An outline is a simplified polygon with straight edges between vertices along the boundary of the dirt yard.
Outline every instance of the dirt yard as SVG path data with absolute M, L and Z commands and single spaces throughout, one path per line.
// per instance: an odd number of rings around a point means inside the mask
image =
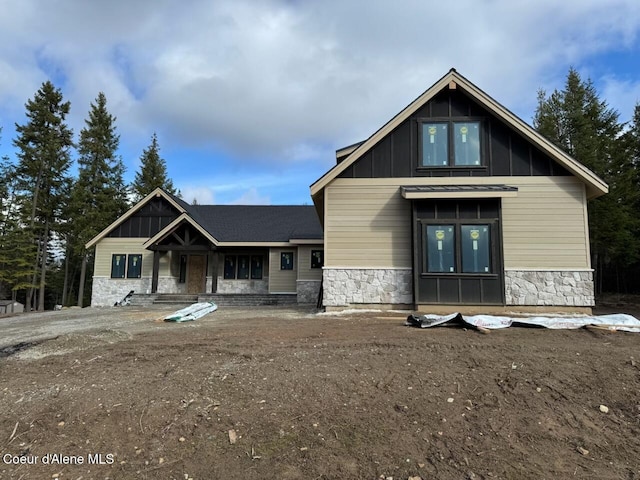
M 599 479 L 640 480 L 640 334 L 514 328 L 485 334 L 454 327 L 419 330 L 403 326 L 402 313 L 373 313 L 332 316 L 292 310 L 222 309 L 198 321 L 180 324 L 157 322 L 165 311 L 128 309 L 74 310 L 0 319 L 0 478 L 5 479 L 359 479 Z

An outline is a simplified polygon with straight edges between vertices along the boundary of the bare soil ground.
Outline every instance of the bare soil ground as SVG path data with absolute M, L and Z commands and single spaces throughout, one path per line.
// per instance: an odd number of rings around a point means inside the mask
M 294 309 L 223 309 L 197 321 L 183 324 L 157 322 L 166 311 L 126 309 L 64 311 L 0 319 L 0 479 L 366 479 L 418 477 L 422 479 L 640 479 L 640 334 L 512 328 L 485 335 L 460 328 L 415 329 L 403 326 L 402 313 L 362 313 L 332 317 Z M 626 310 L 639 318 L 638 308 Z M 599 313 L 622 310 L 614 307 Z

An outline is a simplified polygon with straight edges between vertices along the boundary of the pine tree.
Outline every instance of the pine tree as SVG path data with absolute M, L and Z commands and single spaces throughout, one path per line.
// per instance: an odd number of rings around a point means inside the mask
M 600 99 L 591 80 L 583 82 L 576 70 L 570 68 L 564 89 L 554 91 L 548 98 L 542 90 L 538 95 L 538 105 L 534 119 L 534 127 L 543 135 L 594 172 L 609 184 L 610 190 L 608 194 L 589 202 L 589 217 L 592 263 L 596 270 L 596 289 L 598 294 L 605 290 L 613 291 L 619 287 L 611 282 L 604 284 L 604 278 L 611 279 L 629 262 L 637 259 L 640 254 L 640 242 L 632 235 L 637 226 L 637 219 L 632 210 L 634 191 L 631 187 L 628 149 L 622 135 L 624 125 L 619 122 L 619 114 Z
M 87 253 L 83 247 L 87 242 L 126 211 L 128 207 L 126 186 L 123 178 L 125 170 L 121 157 L 117 154 L 119 143 L 119 136 L 116 132 L 115 122 L 116 118 L 108 112 L 106 96 L 101 91 L 93 104 L 92 103 L 78 142 L 78 177 L 72 189 L 70 212 L 71 228 L 68 233 L 67 260 L 65 267 L 65 278 L 62 301 L 66 303 L 69 273 L 69 264 L 73 258 L 80 258 L 80 277 L 78 291 L 78 306 L 82 306 L 83 301 L 87 262 Z
M 172 181 L 167 177 L 166 161 L 159 156 L 159 146 L 155 132 L 152 136 L 152 141 L 148 148 L 144 149 L 140 158 L 141 164 L 140 171 L 136 173 L 132 188 L 137 200 L 141 199 L 159 187 L 171 194 L 176 194 L 176 190 L 173 185 Z
M 17 186 L 19 191 L 18 201 L 24 227 L 31 232 L 37 250 L 32 261 L 35 270 L 31 284 L 39 286 L 37 309 L 44 310 L 47 263 L 49 259 L 50 239 L 59 226 L 61 218 L 61 206 L 65 202 L 64 189 L 68 182 L 67 172 L 70 166 L 70 150 L 73 146 L 72 137 L 72 130 L 67 127 L 65 119 L 70 109 L 70 102 L 63 102 L 63 94 L 48 80 L 26 104 L 26 112 L 27 122 L 23 125 L 16 124 L 17 136 L 13 143 L 18 149 L 18 163 L 16 169 Z M 27 309 L 31 308 L 35 291 L 30 287 L 27 294 Z

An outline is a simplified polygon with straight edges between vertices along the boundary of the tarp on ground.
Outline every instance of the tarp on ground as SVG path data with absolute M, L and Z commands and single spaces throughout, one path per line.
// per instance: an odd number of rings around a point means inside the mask
M 217 305 L 213 302 L 201 302 L 190 305 L 190 306 L 177 311 L 172 314 L 165 317 L 163 320 L 173 322 L 181 322 L 192 321 L 202 317 L 212 312 L 217 310 Z
M 514 326 L 535 326 L 553 329 L 578 329 L 587 326 L 595 326 L 615 330 L 640 333 L 640 320 L 628 314 L 614 314 L 595 316 L 563 317 L 546 317 L 542 316 L 524 317 L 515 317 L 484 315 L 477 315 L 469 316 L 458 313 L 443 316 L 430 314 L 418 316 L 411 315 L 407 318 L 406 325 L 424 328 L 428 328 L 449 323 L 460 323 L 488 329 L 499 329 Z

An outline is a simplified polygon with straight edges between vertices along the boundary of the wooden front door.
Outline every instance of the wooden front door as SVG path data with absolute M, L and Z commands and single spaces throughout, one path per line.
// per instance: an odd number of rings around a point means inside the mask
M 190 255 L 188 261 L 188 266 L 187 293 L 194 294 L 204 293 L 206 286 L 206 255 Z

